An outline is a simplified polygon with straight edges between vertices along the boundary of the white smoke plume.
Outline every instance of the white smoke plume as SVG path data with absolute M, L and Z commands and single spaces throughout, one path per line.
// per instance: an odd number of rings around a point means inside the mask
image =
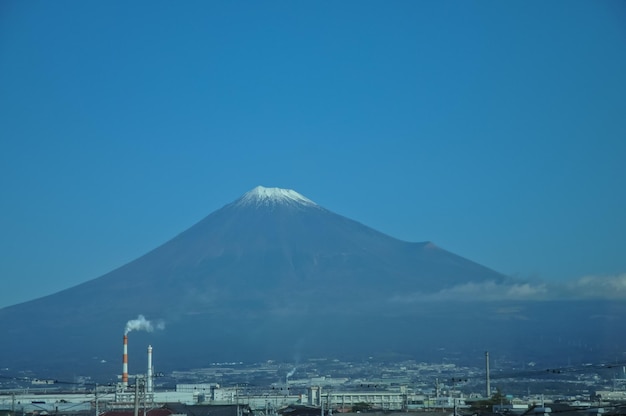
M 295 366 L 292 370 L 287 373 L 286 378 L 289 378 L 293 376 L 296 371 L 296 367 Z
M 125 330 L 125 335 L 132 331 L 143 330 L 143 331 L 152 332 L 156 329 L 160 330 L 164 329 L 164 322 L 158 322 L 155 324 L 148 320 L 141 314 L 135 319 L 131 320 L 126 323 Z

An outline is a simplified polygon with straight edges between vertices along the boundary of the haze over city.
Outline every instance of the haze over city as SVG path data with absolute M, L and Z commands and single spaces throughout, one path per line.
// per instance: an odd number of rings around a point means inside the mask
M 38 298 L 96 278 L 148 252 L 258 185 L 292 189 L 324 207 L 409 243 L 428 241 L 506 275 L 563 286 L 584 282 L 622 299 L 626 288 L 626 176 L 623 165 L 626 154 L 626 7 L 619 1 L 489 2 L 182 2 L 80 2 L 70 3 L 4 1 L 0 8 L 0 173 L 3 179 L 0 249 L 2 253 L 0 308 Z

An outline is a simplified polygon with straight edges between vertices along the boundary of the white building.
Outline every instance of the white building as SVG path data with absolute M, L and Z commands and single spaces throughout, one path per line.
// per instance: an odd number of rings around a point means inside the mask
M 401 410 L 405 408 L 407 397 L 406 392 L 402 389 L 395 391 L 376 391 L 360 392 L 356 391 L 346 392 L 323 392 L 321 387 L 316 386 L 308 388 L 307 404 L 314 406 L 321 406 L 323 402 L 325 407 L 344 408 L 350 408 L 358 403 L 366 403 L 377 409 L 390 410 Z

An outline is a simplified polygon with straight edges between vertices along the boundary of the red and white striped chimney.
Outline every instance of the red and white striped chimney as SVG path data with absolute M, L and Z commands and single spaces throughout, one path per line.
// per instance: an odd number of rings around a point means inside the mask
M 128 338 L 126 334 L 125 334 L 123 338 L 123 359 L 122 380 L 122 386 L 127 388 L 128 384 Z

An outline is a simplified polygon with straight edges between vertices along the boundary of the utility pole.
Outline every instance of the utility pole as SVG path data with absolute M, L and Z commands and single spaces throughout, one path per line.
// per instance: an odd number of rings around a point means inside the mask
M 327 402 L 328 416 L 332 416 L 332 409 L 331 402 L 330 389 L 327 393 Z
M 135 379 L 135 388 L 134 407 L 134 416 L 138 416 L 139 406 L 139 380 L 137 376 Z
M 491 398 L 490 380 L 489 358 L 489 352 L 487 351 L 485 352 L 486 368 L 486 391 L 487 399 Z
M 94 393 L 95 397 L 95 416 L 98 416 L 99 414 L 98 401 L 98 386 L 96 382 L 95 387 Z

